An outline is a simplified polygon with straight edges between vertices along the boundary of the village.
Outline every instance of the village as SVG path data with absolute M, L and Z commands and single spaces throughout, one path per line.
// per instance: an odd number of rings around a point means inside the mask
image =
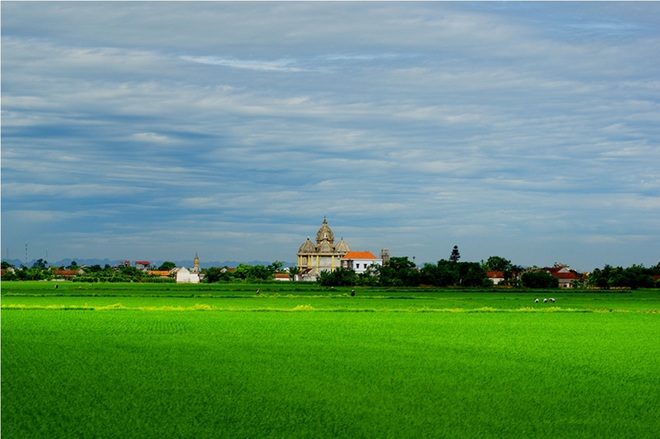
M 635 266 L 627 268 L 606 266 L 589 272 L 580 272 L 563 263 L 556 263 L 550 267 L 523 267 L 515 265 L 503 257 L 493 256 L 482 262 L 460 262 L 459 246 L 454 246 L 448 259 L 441 259 L 435 264 L 428 264 L 418 267 L 407 257 L 391 257 L 388 248 L 381 249 L 378 256 L 368 250 L 353 250 L 342 237 L 336 243 L 334 234 L 325 217 L 313 240 L 308 238 L 300 245 L 296 254 L 296 264 L 288 267 L 279 260 L 267 265 L 239 264 L 235 267 L 212 267 L 202 268 L 197 253 L 189 266 L 166 262 L 159 265 L 146 260 L 125 261 L 113 266 L 87 265 L 49 266 L 41 258 L 30 267 L 16 267 L 3 260 L 1 274 L 3 280 L 39 280 L 93 282 L 166 282 L 190 284 L 238 281 L 314 282 L 329 286 L 346 286 L 350 285 L 373 286 L 499 287 L 558 288 L 562 289 L 581 288 L 615 288 L 624 289 L 644 287 L 657 287 L 660 280 L 660 263 L 654 267 Z

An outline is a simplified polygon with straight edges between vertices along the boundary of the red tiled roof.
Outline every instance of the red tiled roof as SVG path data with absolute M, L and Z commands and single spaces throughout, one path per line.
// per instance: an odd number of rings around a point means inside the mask
M 577 277 L 573 272 L 569 272 L 563 273 L 556 272 L 554 273 L 549 273 L 553 276 L 559 279 L 577 279 Z
M 374 259 L 372 260 L 378 259 L 371 252 L 367 251 L 350 251 L 343 256 L 343 259 Z
M 78 274 L 79 273 L 75 270 L 53 270 L 52 273 L 57 276 L 74 276 Z
M 283 273 L 275 273 L 274 277 L 277 279 L 288 279 L 290 278 L 289 274 Z
M 487 271 L 487 274 L 488 278 L 504 278 L 504 273 L 501 271 Z

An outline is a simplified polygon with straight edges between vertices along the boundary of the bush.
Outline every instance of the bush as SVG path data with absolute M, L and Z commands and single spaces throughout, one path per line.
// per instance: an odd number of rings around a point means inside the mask
M 521 278 L 523 285 L 528 288 L 559 288 L 559 280 L 546 271 L 539 270 L 537 271 L 530 271 L 523 273 Z

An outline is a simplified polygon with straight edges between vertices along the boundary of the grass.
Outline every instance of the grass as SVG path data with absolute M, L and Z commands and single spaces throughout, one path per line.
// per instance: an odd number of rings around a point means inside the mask
M 660 292 L 651 290 L 620 294 L 553 293 L 558 302 L 548 308 L 533 303 L 534 293 L 360 290 L 355 298 L 323 289 L 263 291 L 267 297 L 255 297 L 251 285 L 241 289 L 162 289 L 129 285 L 108 290 L 92 285 L 87 296 L 70 294 L 77 284 L 61 285 L 56 295 L 3 282 L 2 341 L 2 433 L 7 438 L 124 437 L 232 437 L 313 438 L 338 437 L 514 437 L 537 438 L 611 437 L 652 438 L 660 431 L 657 403 L 660 398 L 660 333 Z

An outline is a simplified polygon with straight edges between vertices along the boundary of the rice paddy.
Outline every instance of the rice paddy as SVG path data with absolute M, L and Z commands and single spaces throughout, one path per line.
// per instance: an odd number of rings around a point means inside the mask
M 411 290 L 359 290 L 354 298 L 345 290 L 325 290 L 314 285 L 208 286 L 116 285 L 63 283 L 55 290 L 52 283 L 2 283 L 2 434 L 9 438 L 122 437 L 259 438 L 492 437 L 559 438 L 590 437 L 654 438 L 660 430 L 660 291 L 649 290 L 620 293 Z M 553 295 L 557 302 L 536 304 L 533 298 Z

